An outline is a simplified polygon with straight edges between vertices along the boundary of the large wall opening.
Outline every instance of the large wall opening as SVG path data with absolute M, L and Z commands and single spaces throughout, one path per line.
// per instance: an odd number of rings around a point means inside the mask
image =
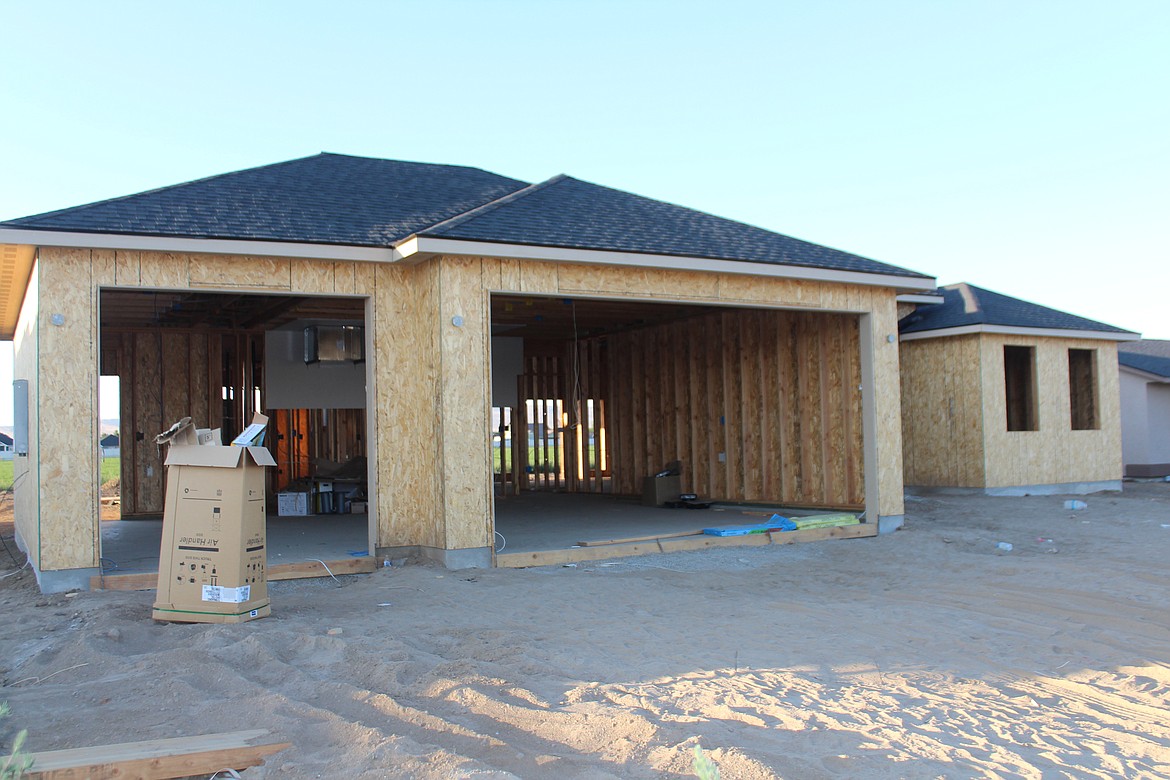
M 589 299 L 548 298 L 502 294 L 492 296 L 492 428 L 489 433 L 494 462 L 496 550 L 524 551 L 534 545 L 580 541 L 550 535 L 555 526 L 586 539 L 611 534 L 635 536 L 655 525 L 659 531 L 743 522 L 731 509 L 720 514 L 670 511 L 641 505 L 645 481 L 677 461 L 681 491 L 712 503 L 759 512 L 762 506 L 862 511 L 865 500 L 859 315 Z
M 365 302 L 363 298 L 107 289 L 100 292 L 100 374 L 119 377 L 119 419 L 121 520 L 102 520 L 102 575 L 156 571 L 165 489 L 165 450 L 154 443 L 154 437 L 182 418 L 189 416 L 198 428 L 219 429 L 221 442 L 230 442 L 259 411 L 271 418 L 265 443 L 278 465 L 268 472 L 269 566 L 317 559 L 334 560 L 369 553 L 368 474 L 364 340 L 353 346 L 354 333 L 364 334 Z M 340 331 L 350 339 L 349 351 L 336 352 L 334 343 L 320 344 Z M 305 343 L 317 339 L 312 355 Z

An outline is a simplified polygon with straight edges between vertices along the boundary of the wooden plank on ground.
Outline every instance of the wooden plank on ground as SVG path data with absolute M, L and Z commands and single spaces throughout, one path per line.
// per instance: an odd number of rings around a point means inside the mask
M 107 575 L 103 576 L 99 575 L 90 578 L 89 586 L 91 590 L 153 590 L 157 588 L 158 578 L 158 572 Z
M 324 561 L 328 567 L 328 572 L 319 561 L 308 561 L 274 565 L 269 567 L 267 575 L 268 581 L 276 581 L 329 576 L 329 571 L 334 575 L 372 573 L 377 567 L 375 559 L 369 556 Z M 89 585 L 92 590 L 152 590 L 157 588 L 158 572 L 149 573 L 117 574 L 91 577 Z
M 788 544 L 823 541 L 830 539 L 839 539 L 862 538 L 877 536 L 878 532 L 876 524 L 856 524 L 856 525 L 807 529 L 789 532 L 774 532 L 770 534 L 774 544 Z
M 269 567 L 267 580 L 274 581 L 326 576 L 330 575 L 319 561 L 307 561 L 302 562 L 273 565 Z M 348 574 L 373 573 L 377 567 L 375 559 L 369 556 L 324 561 L 333 575 Z
M 269 733 L 266 729 L 244 731 L 42 752 L 30 754 L 34 761 L 33 768 L 23 776 L 38 780 L 71 780 L 75 778 L 89 778 L 103 780 L 108 778 L 154 780 L 211 774 L 228 768 L 238 770 L 263 764 L 265 757 L 292 746 L 290 742 L 272 743 L 261 742 Z
M 697 530 L 664 534 L 660 534 L 626 538 L 603 540 L 587 540 L 577 542 L 579 546 L 587 547 L 652 541 L 662 539 L 690 536 L 701 534 L 703 530 L 699 529 Z
M 500 554 L 496 556 L 496 566 L 502 568 L 519 568 L 574 563 L 668 552 L 677 552 L 725 547 L 750 546 L 765 546 L 771 544 L 789 544 L 877 536 L 877 527 L 873 524 L 859 524 L 850 526 L 832 527 L 723 537 L 701 534 L 695 534 L 674 538 L 658 537 L 646 542 L 615 543 L 596 546 L 580 546 L 568 549 Z

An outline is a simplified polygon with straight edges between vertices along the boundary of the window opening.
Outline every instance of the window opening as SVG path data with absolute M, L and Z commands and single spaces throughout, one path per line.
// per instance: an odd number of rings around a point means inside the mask
M 1035 367 L 1035 347 L 1029 347 L 1004 345 L 1004 367 L 1005 379 L 1007 431 L 1038 431 L 1038 418 L 1036 406 Z
M 1099 428 L 1097 408 L 1096 350 L 1084 349 L 1068 349 L 1071 420 L 1071 429 L 1076 430 L 1094 430 Z

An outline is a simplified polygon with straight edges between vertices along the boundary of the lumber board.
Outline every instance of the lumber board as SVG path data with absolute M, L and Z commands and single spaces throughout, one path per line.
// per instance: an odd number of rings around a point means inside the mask
M 98 575 L 91 577 L 89 587 L 95 590 L 152 590 L 157 588 L 158 572 L 144 573 L 116 574 L 102 576 Z M 273 565 L 268 568 L 267 577 L 268 581 L 275 581 L 330 576 L 319 561 L 300 562 Z M 333 575 L 371 573 L 378 568 L 375 559 L 369 556 L 325 561 Z
M 504 553 L 496 556 L 496 566 L 500 568 L 520 568 L 585 562 L 668 552 L 680 552 L 724 547 L 765 546 L 772 544 L 790 544 L 877 536 L 877 527 L 873 524 L 860 524 L 852 526 L 818 528 L 785 532 L 776 532 L 724 537 L 699 534 L 676 538 L 656 538 L 648 542 L 633 542 L 543 551 Z
M 674 538 L 697 535 L 702 533 L 701 528 L 697 530 L 673 533 L 650 535 L 626 538 L 603 540 L 588 540 L 576 542 L 580 546 L 587 547 L 652 541 L 660 539 Z
M 157 588 L 158 572 L 149 572 L 147 573 L 140 573 L 105 575 L 95 575 L 90 578 L 89 584 L 90 590 L 153 590 Z
M 769 534 L 774 544 L 792 544 L 824 541 L 832 539 L 842 539 L 865 538 L 877 536 L 878 532 L 876 524 L 860 524 L 856 525 L 805 529 L 789 532 L 776 532 Z
M 314 577 L 329 576 L 320 562 L 316 561 L 308 561 L 294 563 L 280 564 L 269 566 L 267 577 L 269 581 L 276 581 Z M 375 559 L 369 556 L 325 561 L 334 575 L 347 574 L 372 573 L 377 567 Z
M 71 780 L 75 778 L 91 778 L 95 780 L 134 778 L 152 780 L 210 774 L 228 768 L 238 770 L 263 764 L 265 757 L 290 747 L 290 742 L 262 743 L 269 733 L 265 728 L 244 731 L 126 743 L 33 753 L 34 767 L 23 776 L 40 780 Z

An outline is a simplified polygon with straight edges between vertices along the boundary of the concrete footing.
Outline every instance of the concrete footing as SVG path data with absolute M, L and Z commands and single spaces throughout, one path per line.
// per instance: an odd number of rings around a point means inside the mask
M 1011 497 L 1018 497 L 1034 495 L 1084 495 L 1099 492 L 1122 491 L 1122 479 L 1114 480 L 993 487 L 950 487 L 928 486 L 906 486 L 906 492 L 913 495 L 981 495 Z

